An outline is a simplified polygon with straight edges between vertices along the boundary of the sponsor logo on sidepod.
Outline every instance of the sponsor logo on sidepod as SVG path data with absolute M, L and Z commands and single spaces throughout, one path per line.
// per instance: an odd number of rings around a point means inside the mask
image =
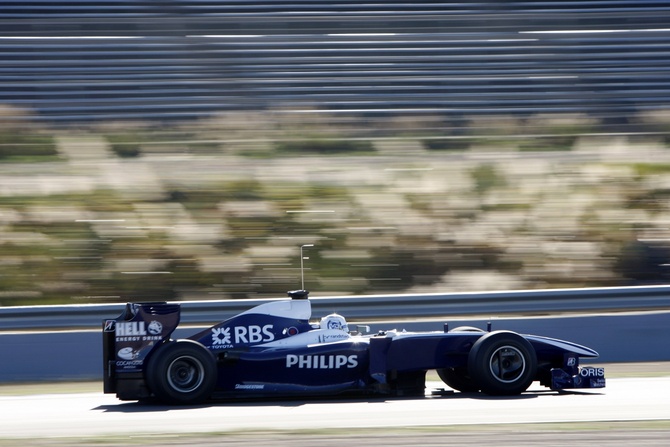
M 274 340 L 275 336 L 272 331 L 273 325 L 269 324 L 261 327 L 256 325 L 245 326 L 225 327 L 212 328 L 212 348 L 230 348 L 235 344 L 246 343 L 244 344 L 253 343 L 268 342 Z
M 286 368 L 291 368 L 295 367 L 303 369 L 329 369 L 350 368 L 354 368 L 358 366 L 358 355 L 300 355 L 290 354 L 286 356 Z

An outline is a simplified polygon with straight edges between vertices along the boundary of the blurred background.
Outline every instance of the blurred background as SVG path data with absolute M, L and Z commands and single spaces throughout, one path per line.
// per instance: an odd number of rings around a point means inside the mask
M 314 296 L 471 291 L 652 284 L 667 283 L 670 260 L 670 6 L 667 1 L 532 1 L 452 2 L 272 0 L 246 1 L 0 0 L 0 305 L 120 302 L 128 300 L 192 300 L 277 297 L 300 286 L 300 247 L 305 244 L 305 285 Z

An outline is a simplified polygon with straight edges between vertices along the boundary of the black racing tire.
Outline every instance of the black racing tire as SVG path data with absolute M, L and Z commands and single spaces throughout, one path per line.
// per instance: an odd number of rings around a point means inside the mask
M 525 391 L 533 381 L 537 373 L 537 357 L 532 345 L 523 337 L 513 332 L 507 331 L 496 331 L 488 333 L 477 340 L 470 351 L 468 359 L 468 370 L 474 383 L 483 392 L 490 395 L 516 395 Z
M 457 367 L 455 368 L 445 368 L 437 369 L 436 371 L 441 380 L 448 386 L 453 389 L 462 392 L 475 392 L 479 391 L 479 387 L 474 383 L 468 372 L 467 368 L 463 367 Z
M 460 326 L 448 331 L 451 332 L 487 332 L 482 329 L 476 327 L 468 326 Z
M 216 384 L 217 371 L 216 362 L 212 354 L 200 343 L 190 340 L 178 340 L 169 342 L 159 348 L 150 358 L 146 370 L 146 378 L 148 386 L 158 400 L 170 404 L 190 405 L 202 403 L 210 397 Z
M 448 386 L 453 389 L 462 392 L 478 392 L 479 388 L 473 381 L 466 367 L 450 367 L 437 369 L 436 371 L 441 380 Z M 486 332 L 479 328 L 470 326 L 460 326 L 448 331 L 451 332 Z

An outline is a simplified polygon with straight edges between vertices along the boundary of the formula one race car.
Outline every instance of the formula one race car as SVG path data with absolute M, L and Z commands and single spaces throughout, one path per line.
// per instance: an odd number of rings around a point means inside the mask
M 216 398 L 319 396 L 356 392 L 395 395 L 423 395 L 425 391 L 425 375 L 428 370 L 436 370 L 439 376 L 449 387 L 462 392 L 481 392 L 492 395 L 514 395 L 524 392 L 534 380 L 554 390 L 570 388 L 601 388 L 605 386 L 604 368 L 598 367 L 579 367 L 580 358 L 596 358 L 597 351 L 571 342 L 532 335 L 521 335 L 508 331 L 487 331 L 469 327 L 433 332 L 382 331 L 373 335 L 350 334 L 346 319 L 336 314 L 327 315 L 317 324 L 310 324 L 311 307 L 306 290 L 289 292 L 290 299 L 269 302 L 250 309 L 185 339 L 172 340 L 170 336 L 180 321 L 180 305 L 164 303 L 128 303 L 119 318 L 104 320 L 103 325 L 104 393 L 115 393 L 120 400 L 156 400 L 173 404 L 193 404 Z

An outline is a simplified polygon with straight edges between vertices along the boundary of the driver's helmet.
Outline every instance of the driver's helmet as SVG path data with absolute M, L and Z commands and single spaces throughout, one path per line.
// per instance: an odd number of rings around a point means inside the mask
M 349 332 L 348 326 L 345 318 L 338 314 L 331 314 L 322 318 L 320 322 L 320 329 L 333 329 L 340 330 L 345 332 Z

